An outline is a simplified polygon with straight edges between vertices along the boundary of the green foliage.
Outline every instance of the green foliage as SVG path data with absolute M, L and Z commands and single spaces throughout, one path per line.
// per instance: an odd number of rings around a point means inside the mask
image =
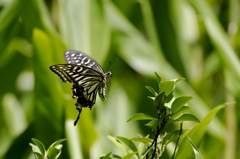
M 169 143 L 174 142 L 177 138 L 176 146 L 175 150 L 176 150 L 180 136 L 188 130 L 183 130 L 182 125 L 182 121 L 189 121 L 200 122 L 199 119 L 192 114 L 186 113 L 186 110 L 189 110 L 189 107 L 186 106 L 187 102 L 193 98 L 189 96 L 182 96 L 175 99 L 174 94 L 175 85 L 179 80 L 178 79 L 169 81 L 162 81 L 159 75 L 155 72 L 159 85 L 159 92 L 155 92 L 153 88 L 146 86 L 147 89 L 155 96 L 149 98 L 153 100 L 153 105 L 156 110 L 156 117 L 153 117 L 147 114 L 141 113 L 136 114 L 131 117 L 127 122 L 131 121 L 142 120 L 152 120 L 145 125 L 151 128 L 154 135 L 152 139 L 149 135 L 146 137 L 141 137 L 130 139 L 125 138 L 120 136 L 116 138 L 111 136 L 107 136 L 114 144 L 118 149 L 120 149 L 125 156 L 121 158 L 130 158 L 136 154 L 136 158 L 142 159 L 146 157 L 149 158 L 160 158 Z M 169 124 L 177 121 L 181 121 L 181 125 L 179 130 L 173 130 L 169 131 L 172 125 Z M 196 147 L 190 139 L 190 142 L 196 155 L 197 156 L 201 156 L 200 152 L 198 151 Z M 144 144 L 146 148 L 144 151 L 139 145 Z M 138 149 L 134 142 L 139 142 Z M 110 158 L 109 153 L 104 157 Z M 176 151 L 174 151 L 172 159 L 174 158 Z M 171 98 L 172 102 L 169 102 L 169 97 Z M 124 143 L 128 148 L 126 148 L 123 144 Z M 192 152 L 188 152 L 189 155 Z
M 179 147 L 184 147 L 184 149 L 180 149 L 177 154 L 176 158 L 178 159 L 185 158 L 191 158 L 193 157 L 193 153 L 192 153 L 191 148 L 189 144 L 189 137 L 191 140 L 190 142 L 194 143 L 195 145 L 199 145 L 203 136 L 206 131 L 206 129 L 210 122 L 216 114 L 217 112 L 223 108 L 224 108 L 224 105 L 220 105 L 207 114 L 205 118 L 198 124 L 192 128 L 188 134 L 188 137 L 185 137 Z M 191 153 L 189 153 L 190 151 Z M 195 152 L 195 149 L 194 150 Z
M 201 123 L 197 117 L 193 114 L 185 113 L 190 109 L 186 105 L 188 101 L 193 98 L 189 96 L 183 96 L 176 98 L 173 95 L 175 87 L 176 82 L 181 81 L 177 79 L 169 81 L 162 81 L 159 75 L 155 73 L 158 80 L 160 93 L 153 92 L 154 89 L 148 86 L 146 88 L 156 97 L 152 97 L 149 99 L 153 99 L 153 105 L 156 110 L 156 117 L 153 117 L 147 114 L 141 113 L 136 114 L 131 117 L 127 122 L 131 121 L 142 120 L 152 120 L 146 124 L 144 124 L 152 129 L 153 137 L 149 135 L 145 137 L 140 136 L 136 138 L 130 139 L 123 137 L 119 136 L 116 138 L 112 136 L 107 136 L 112 142 L 125 156 L 119 158 L 130 158 L 133 156 L 140 159 L 149 158 L 153 159 L 156 158 L 160 158 L 166 149 L 167 145 L 172 142 L 176 141 L 174 151 L 172 155 L 172 159 L 176 157 L 179 158 L 193 158 L 192 153 L 194 152 L 196 158 L 201 159 L 203 158 L 200 152 L 192 140 L 192 139 L 198 144 L 205 132 L 207 126 L 212 118 L 223 106 L 219 106 L 213 110 L 205 117 Z M 184 136 L 184 139 L 188 139 L 193 150 L 187 150 L 185 146 L 183 146 L 184 142 L 178 147 L 178 143 L 181 136 L 186 132 L 189 134 Z M 188 129 L 182 129 L 183 121 L 193 121 L 199 123 L 190 130 Z M 172 125 L 169 124 L 177 121 L 181 121 L 179 130 L 171 130 Z M 115 158 L 112 152 L 101 158 Z M 165 103 L 169 102 L 168 97 L 171 94 L 172 103 L 166 105 Z M 176 154 L 177 147 L 179 149 L 177 155 Z M 174 81 L 174 85 L 169 84 Z M 140 146 L 144 144 L 144 148 Z M 136 147 L 136 142 L 139 143 Z M 189 147 L 189 143 L 187 146 Z M 184 154 L 180 153 L 184 152 Z M 163 86 L 163 88 L 160 87 Z
M 67 139 L 61 139 L 57 141 L 50 145 L 48 149 L 46 150 L 43 144 L 38 140 L 33 138 L 32 140 L 34 143 L 35 144 L 30 143 L 30 145 L 32 148 L 32 150 L 36 159 L 58 159 L 61 153 L 61 151 L 63 146 L 64 145 L 60 144 L 61 143 Z
M 165 1 L 155 0 L 139 0 L 135 1 L 123 0 L 23 0 L 0 0 L 0 97 L 0 158 L 7 159 L 33 159 L 29 146 L 30 138 L 39 138 L 43 144 L 50 145 L 54 141 L 63 138 L 68 139 L 59 158 L 75 158 L 94 159 L 107 152 L 121 153 L 119 149 L 114 149 L 106 137 L 108 135 L 115 136 L 119 135 L 136 140 L 139 155 L 146 153 L 146 144 L 152 143 L 147 136 L 134 137 L 138 134 L 147 134 L 149 128 L 154 129 L 160 123 L 156 117 L 156 109 L 162 112 L 173 109 L 173 113 L 166 126 L 172 125 L 171 131 L 175 132 L 177 124 L 182 122 L 176 120 L 198 120 L 189 114 L 193 114 L 203 121 L 216 105 L 236 101 L 236 103 L 230 104 L 213 118 L 211 123 L 199 124 L 199 129 L 189 136 L 204 158 L 218 159 L 223 158 L 240 158 L 237 152 L 240 143 L 238 139 L 239 130 L 240 72 L 240 65 L 238 53 L 240 40 L 239 1 L 233 0 L 228 1 L 210 0 L 169 0 Z M 111 70 L 113 76 L 110 91 L 104 103 L 98 99 L 92 110 L 84 109 L 81 118 L 77 127 L 73 127 L 73 121 L 76 117 L 75 102 L 71 97 L 71 84 L 64 83 L 49 70 L 49 66 L 64 63 L 63 52 L 68 49 L 73 49 L 85 52 L 95 59 L 107 70 L 110 61 L 118 60 Z M 176 157 L 183 158 L 185 153 L 192 150 L 190 143 L 182 134 Z M 147 114 L 155 118 L 150 120 L 124 123 L 136 112 Z M 178 77 L 187 77 L 184 81 L 178 83 L 176 88 L 172 88 L 179 79 L 168 82 L 160 91 L 159 85 L 166 83 L 162 79 L 174 79 Z M 165 151 L 161 158 L 170 158 L 174 150 L 171 143 Z M 147 94 L 143 85 L 150 85 L 151 93 Z M 154 80 L 153 69 L 157 72 L 158 86 Z M 188 101 L 181 95 L 190 95 L 194 98 Z M 184 122 L 184 127 L 192 127 L 192 122 Z M 144 97 L 151 95 L 150 99 L 153 100 L 153 105 Z M 183 101 L 178 101 L 174 97 L 181 97 Z M 183 104 L 185 99 L 189 105 Z M 193 158 L 194 152 L 188 157 Z M 174 89 L 175 95 L 171 94 Z

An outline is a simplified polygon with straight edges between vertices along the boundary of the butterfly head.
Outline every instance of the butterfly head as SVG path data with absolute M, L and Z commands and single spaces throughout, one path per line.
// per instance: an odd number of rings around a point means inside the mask
M 106 72 L 104 76 L 104 81 L 106 82 L 104 82 L 106 87 L 109 89 L 108 87 L 110 86 L 110 78 L 112 77 L 112 73 L 109 71 L 107 72 Z
M 103 81 L 101 87 L 101 89 L 99 89 L 99 95 L 102 100 L 106 99 L 106 95 L 108 91 L 109 93 L 110 87 L 110 82 L 111 84 L 110 79 L 112 77 L 112 73 L 109 71 L 105 73 L 104 72 L 104 76 Z
M 112 73 L 109 71 L 105 74 L 109 77 L 112 77 Z

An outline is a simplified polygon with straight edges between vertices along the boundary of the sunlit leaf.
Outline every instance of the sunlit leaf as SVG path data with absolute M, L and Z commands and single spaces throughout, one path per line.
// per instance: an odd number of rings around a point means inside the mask
M 191 121 L 198 122 L 199 124 L 200 121 L 195 115 L 191 114 L 183 114 L 179 116 L 174 119 L 174 120 L 179 121 Z
M 131 140 L 124 137 L 118 136 L 117 137 L 117 138 L 127 145 L 133 152 L 137 151 L 137 147 L 135 145 Z
M 157 96 L 157 94 L 153 88 L 149 86 L 144 86 L 155 96 Z
M 178 79 L 174 79 L 170 81 L 174 81 L 175 84 L 180 81 L 185 80 L 185 78 L 176 78 Z
M 125 155 L 127 155 L 127 151 L 123 144 L 116 138 L 112 136 L 108 135 L 108 139 L 113 142 L 114 145 L 120 150 L 121 150 L 121 152 Z
M 173 113 L 174 113 L 180 109 L 181 109 L 181 107 L 194 97 L 188 96 L 182 96 L 177 98 L 176 98 L 172 104 L 172 105 L 171 109 Z
M 100 159 L 110 159 L 110 157 L 112 153 L 113 152 L 110 152 L 108 153 L 104 156 L 100 157 Z
M 128 122 L 136 120 L 151 120 L 155 118 L 147 114 L 141 113 L 137 113 L 139 114 L 136 114 L 129 118 L 127 121 Z
M 118 155 L 114 154 L 112 154 L 110 155 L 114 158 L 118 158 L 121 159 L 122 157 Z
M 54 147 L 58 145 L 67 139 L 61 139 L 59 140 L 58 140 L 52 144 L 51 143 L 50 147 Z
M 191 109 L 187 106 L 182 106 L 181 108 L 172 115 L 173 120 L 174 119 L 179 116 L 189 111 Z
M 36 159 L 43 159 L 44 155 L 43 157 L 42 154 L 35 152 L 33 152 Z
M 60 156 L 61 152 L 62 145 L 60 149 L 60 146 L 59 148 L 51 147 L 50 146 L 47 152 L 48 154 L 47 155 L 49 159 L 56 159 Z
M 152 141 L 152 139 L 145 137 L 137 137 L 130 140 L 134 141 L 141 142 L 147 145 L 151 145 L 150 144 Z
M 36 153 L 36 158 L 39 156 L 41 156 L 41 158 L 45 156 L 43 154 L 42 156 L 40 149 L 38 148 L 39 147 L 31 143 L 28 144 L 32 147 L 32 151 L 35 155 Z
M 161 77 L 159 76 L 157 72 L 154 72 L 158 82 L 158 85 L 159 87 L 162 81 Z
M 196 147 L 192 141 L 189 137 L 190 136 L 187 136 L 189 141 L 190 141 L 190 143 L 194 152 L 196 159 L 203 159 L 203 158 L 197 147 Z
M 224 108 L 224 105 L 219 105 L 206 115 L 204 119 L 202 121 L 189 131 L 188 135 L 195 144 L 195 145 L 199 145 L 202 140 L 202 138 L 205 132 L 207 127 L 212 119 L 216 114 L 217 112 L 223 108 Z M 177 159 L 188 158 L 192 158 L 193 156 L 193 152 L 188 140 L 186 136 L 183 140 L 183 142 L 178 146 L 181 147 L 185 147 L 183 148 L 178 150 L 175 158 Z
M 172 81 L 164 81 L 160 84 L 160 88 L 159 92 L 162 93 L 160 92 L 165 92 L 166 97 L 167 96 L 173 91 L 174 87 L 174 82 Z
M 137 152 L 134 152 L 130 153 L 122 158 L 123 159 L 131 159 L 131 157 L 135 155 L 136 153 L 137 155 Z
M 46 149 L 45 148 L 43 144 L 38 140 L 34 138 L 32 138 L 32 140 L 39 149 L 42 155 L 45 156 Z
M 144 124 L 152 129 L 156 129 L 158 124 L 159 124 L 159 123 L 158 119 L 153 119 L 153 120 L 149 122 L 146 124 Z

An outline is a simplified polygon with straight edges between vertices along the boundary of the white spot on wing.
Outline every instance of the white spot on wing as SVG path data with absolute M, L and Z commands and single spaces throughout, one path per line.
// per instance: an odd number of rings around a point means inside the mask
M 88 64 L 91 60 L 89 58 L 88 61 L 84 64 Z

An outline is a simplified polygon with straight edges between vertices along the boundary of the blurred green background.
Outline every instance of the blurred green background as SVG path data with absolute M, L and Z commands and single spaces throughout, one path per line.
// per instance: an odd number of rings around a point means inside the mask
M 121 154 L 107 138 L 108 135 L 132 138 L 139 134 L 144 136 L 152 132 L 144 126 L 144 122 L 134 122 L 126 123 L 127 119 L 135 113 L 142 112 L 155 115 L 151 100 L 146 97 L 151 94 L 145 89 L 145 85 L 153 86 L 157 91 L 157 82 L 154 76 L 155 71 L 165 80 L 182 77 L 187 80 L 177 84 L 176 96 L 189 95 L 195 97 L 189 104 L 192 112 L 201 119 L 212 109 L 218 105 L 227 102 L 237 102 L 233 104 L 228 104 L 224 110 L 220 111 L 211 123 L 199 147 L 202 154 L 206 159 L 229 159 L 240 158 L 239 130 L 240 112 L 239 106 L 240 94 L 240 65 L 239 61 L 240 39 L 239 30 L 240 0 L 234 0 L 44 0 L 0 0 L 0 139 L 0 159 L 23 159 L 34 158 L 29 145 L 31 138 L 36 138 L 43 142 L 46 147 L 58 139 L 66 138 L 61 158 L 84 159 L 90 158 L 94 159 L 111 151 Z M 85 52 L 98 61 L 107 72 L 109 61 L 116 64 L 110 70 L 113 74 L 110 91 L 104 103 L 98 97 L 92 111 L 84 108 L 77 127 L 72 126 L 77 114 L 74 105 L 75 101 L 71 97 L 71 84 L 63 83 L 59 77 L 49 70 L 49 66 L 64 63 L 63 52 L 69 49 L 73 49 Z M 190 128 L 195 123 L 187 123 L 185 127 Z M 165 154 L 165 158 L 171 154 L 169 149 Z

